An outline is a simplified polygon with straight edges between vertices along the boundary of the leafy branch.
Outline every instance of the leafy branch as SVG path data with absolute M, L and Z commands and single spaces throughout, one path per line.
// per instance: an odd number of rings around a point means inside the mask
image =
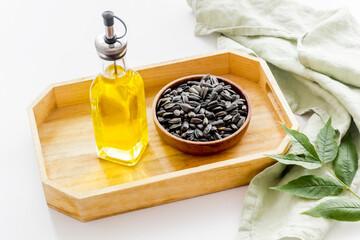
M 329 196 L 336 196 L 340 194 L 345 190 L 349 192 L 357 198 L 342 197 L 330 199 L 319 204 L 315 207 L 302 213 L 316 217 L 320 217 L 342 221 L 360 221 L 360 197 L 349 188 L 358 169 L 358 157 L 357 152 L 350 135 L 342 139 L 340 146 L 337 146 L 335 131 L 331 124 L 331 117 L 327 122 L 317 135 L 316 146 L 312 144 L 307 136 L 295 130 L 290 129 L 282 125 L 294 148 L 303 153 L 299 156 L 293 154 L 281 155 L 266 155 L 284 164 L 293 165 L 298 165 L 308 169 L 314 169 L 322 167 L 329 172 L 331 176 L 320 176 L 310 175 L 302 176 L 287 183 L 281 186 L 270 188 L 272 189 L 290 193 L 302 198 L 309 199 L 320 199 Z M 333 172 L 328 166 L 331 162 L 333 166 Z

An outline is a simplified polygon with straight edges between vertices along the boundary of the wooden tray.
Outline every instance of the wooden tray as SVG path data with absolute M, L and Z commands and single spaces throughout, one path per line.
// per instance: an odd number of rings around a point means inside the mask
M 290 144 L 278 121 L 293 129 L 298 129 L 298 124 L 265 61 L 236 51 L 218 51 L 213 53 L 142 67 L 135 69 L 142 75 L 145 85 L 147 111 L 150 143 L 138 165 L 134 167 L 126 167 L 102 160 L 97 157 L 89 104 L 89 87 L 94 77 L 88 77 L 51 85 L 30 105 L 28 109 L 35 148 L 45 195 L 48 205 L 57 210 L 81 221 L 87 221 L 119 213 L 143 208 L 214 192 L 247 184 L 255 175 L 275 162 L 264 156 L 265 153 L 282 154 L 286 152 Z M 164 85 L 173 80 L 187 75 L 207 73 L 222 76 L 238 83 L 249 95 L 253 109 L 252 118 L 248 130 L 239 143 L 229 150 L 211 156 L 197 156 L 185 154 L 165 144 L 156 132 L 151 115 L 151 107 L 154 96 Z

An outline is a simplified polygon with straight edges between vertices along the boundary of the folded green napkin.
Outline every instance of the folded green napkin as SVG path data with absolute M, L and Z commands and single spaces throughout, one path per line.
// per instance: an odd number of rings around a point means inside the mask
M 325 10 L 317 10 L 294 1 L 281 0 L 188 0 L 188 4 L 193 8 L 197 21 L 195 29 L 195 35 L 203 35 L 218 32 L 218 47 L 224 49 L 232 48 L 260 57 L 267 61 L 292 110 L 298 114 L 310 113 L 311 117 L 302 131 L 307 134 L 312 142 L 316 139 L 316 135 L 325 122 L 332 116 L 333 124 L 338 133 L 338 142 L 348 131 L 352 132 L 358 151 L 360 150 L 359 132 L 360 122 L 360 26 L 352 16 L 345 9 Z M 309 174 L 318 174 L 320 170 L 307 170 L 300 167 L 290 167 L 277 163 L 256 176 L 250 183 L 243 208 L 241 225 L 239 231 L 239 239 L 291 239 L 314 240 L 323 238 L 333 221 L 298 214 L 313 207 L 322 201 L 329 199 L 329 197 L 319 200 L 305 200 L 286 193 L 270 190 L 269 187 L 281 185 L 302 175 Z M 360 184 L 360 176 L 358 172 L 353 182 L 352 189 L 357 189 Z

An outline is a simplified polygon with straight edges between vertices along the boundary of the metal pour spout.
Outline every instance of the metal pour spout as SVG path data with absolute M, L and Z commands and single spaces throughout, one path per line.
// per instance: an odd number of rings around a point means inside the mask
M 109 47 L 113 47 L 113 45 L 116 41 L 116 36 L 114 32 L 114 13 L 111 11 L 105 11 L 102 15 L 105 27 L 105 42 L 109 44 Z M 114 68 L 115 76 L 117 76 L 117 68 L 116 61 L 113 62 Z
M 114 32 L 114 13 L 111 11 L 104 11 L 102 15 L 104 24 L 105 26 L 105 42 L 109 44 L 112 44 L 116 42 L 116 36 Z
M 95 40 L 95 46 L 98 54 L 102 59 L 110 61 L 115 61 L 122 58 L 126 54 L 127 48 L 127 41 L 125 37 L 127 32 L 127 28 L 125 23 L 111 11 L 106 11 L 102 13 L 103 21 L 105 29 L 105 32 L 98 35 Z M 122 25 L 124 30 L 122 33 L 116 32 L 115 34 L 114 23 L 115 19 L 119 21 Z M 114 62 L 115 70 L 117 72 L 116 64 Z

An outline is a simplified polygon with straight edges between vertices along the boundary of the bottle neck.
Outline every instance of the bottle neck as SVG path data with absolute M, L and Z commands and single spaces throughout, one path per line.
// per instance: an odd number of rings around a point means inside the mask
M 99 61 L 101 61 L 101 65 L 100 74 L 101 75 L 106 78 L 110 79 L 114 79 L 123 77 L 126 73 L 128 69 L 127 69 L 126 65 L 125 56 L 115 61 L 110 61 L 102 59 Z

